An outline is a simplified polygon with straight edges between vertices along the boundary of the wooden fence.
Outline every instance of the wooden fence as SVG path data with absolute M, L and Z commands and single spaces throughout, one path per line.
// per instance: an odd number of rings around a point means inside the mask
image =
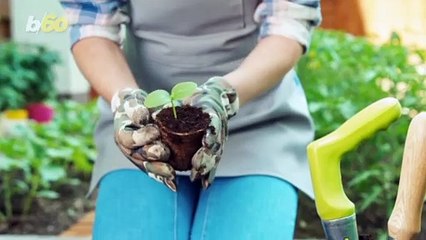
M 374 41 L 381 42 L 386 41 L 390 36 L 392 32 L 396 32 L 401 36 L 404 43 L 408 45 L 413 45 L 426 48 L 426 0 L 322 0 L 322 10 L 324 21 L 322 27 L 328 29 L 337 29 L 352 33 L 356 35 L 365 35 Z

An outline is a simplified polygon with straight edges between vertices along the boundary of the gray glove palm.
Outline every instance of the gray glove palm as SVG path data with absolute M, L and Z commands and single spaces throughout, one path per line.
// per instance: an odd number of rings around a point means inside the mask
M 145 172 L 151 177 L 163 183 L 173 191 L 176 191 L 175 175 L 175 171 L 169 164 L 165 163 L 169 158 L 170 152 L 167 146 L 161 142 L 159 129 L 152 121 L 151 115 L 148 110 L 143 104 L 145 98 L 147 93 L 140 89 L 123 89 L 114 95 L 111 104 L 112 110 L 114 114 L 114 139 L 118 147 L 128 159 L 140 169 Z
M 201 178 L 202 185 L 205 189 L 213 182 L 218 164 L 221 158 L 223 152 L 223 148 L 228 136 L 228 120 L 236 114 L 239 108 L 239 103 L 236 91 L 221 77 L 212 77 L 205 84 L 201 85 L 193 95 L 184 100 L 183 104 L 187 104 L 194 107 L 199 107 L 206 113 L 208 113 L 211 119 L 210 125 L 203 138 L 202 146 L 195 154 L 192 159 L 191 181 L 200 178 Z

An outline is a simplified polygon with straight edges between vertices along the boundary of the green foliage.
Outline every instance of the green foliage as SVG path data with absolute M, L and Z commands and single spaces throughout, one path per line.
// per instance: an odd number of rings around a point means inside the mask
M 171 96 L 167 91 L 160 89 L 152 92 L 148 95 L 144 102 L 144 105 L 148 108 L 154 108 L 165 105 L 165 104 L 170 103 L 171 99 Z
M 386 228 L 386 221 L 393 207 L 396 195 L 402 157 L 406 134 L 411 118 L 419 112 L 426 110 L 426 99 L 425 52 L 417 49 L 410 49 L 402 45 L 399 37 L 395 33 L 387 44 L 375 45 L 365 39 L 351 36 L 343 33 L 326 31 L 318 31 L 314 35 L 310 51 L 299 63 L 297 70 L 303 81 L 309 103 L 309 108 L 313 116 L 316 126 L 316 137 L 318 138 L 332 131 L 357 112 L 380 98 L 391 96 L 398 98 L 403 108 L 403 116 L 389 128 L 361 144 L 356 150 L 347 154 L 342 162 L 342 173 L 344 180 L 345 190 L 349 198 L 354 201 L 357 208 L 359 221 L 363 229 L 372 233 L 377 233 Z
M 59 61 L 59 57 L 55 52 L 49 51 L 45 48 L 41 46 L 20 44 L 9 42 L 0 44 L 0 85 L 2 86 L 0 89 L 0 111 L 7 109 L 12 109 L 23 108 L 29 103 L 39 102 L 51 99 L 55 96 L 54 75 L 53 68 Z
M 150 93 L 145 100 L 144 105 L 148 108 L 154 108 L 162 106 L 166 104 L 171 103 L 173 109 L 174 117 L 177 118 L 174 101 L 181 100 L 193 94 L 197 88 L 197 84 L 193 82 L 183 82 L 175 85 L 172 89 L 170 94 L 164 90 L 156 90 Z
M 16 129 L 13 135 L 0 138 L 0 214 L 6 221 L 11 219 L 15 215 L 25 215 L 31 212 L 32 202 L 37 198 L 59 198 L 58 190 L 65 185 L 74 185 L 80 183 L 78 176 L 90 174 L 92 167 L 92 161 L 96 156 L 94 144 L 92 136 L 97 114 L 95 103 L 81 104 L 69 101 L 61 103 L 51 103 L 57 111 L 54 120 L 48 124 L 31 123 L 29 127 Z

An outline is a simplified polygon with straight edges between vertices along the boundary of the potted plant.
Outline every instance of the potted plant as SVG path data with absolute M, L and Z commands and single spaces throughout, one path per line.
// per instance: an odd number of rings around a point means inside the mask
M 1 135 L 7 134 L 11 133 L 11 129 L 18 125 L 22 125 L 26 124 L 28 117 L 28 113 L 26 109 L 25 110 L 26 102 L 23 92 L 28 88 L 27 83 L 19 80 L 18 78 L 19 74 L 24 74 L 21 72 L 16 72 L 14 68 L 10 66 L 18 65 L 14 52 L 15 52 L 14 45 L 10 44 L 0 44 L 0 116 L 0 131 Z
M 24 92 L 27 103 L 28 103 L 27 108 L 30 118 L 38 122 L 50 122 L 53 118 L 54 112 L 53 108 L 46 103 L 46 101 L 51 100 L 56 96 L 55 79 L 53 68 L 59 61 L 58 55 L 54 52 L 49 51 L 43 47 L 32 47 L 33 52 L 22 62 L 23 67 L 34 73 L 35 78 L 27 78 L 29 90 Z
M 155 121 L 159 127 L 162 141 L 170 148 L 170 156 L 169 163 L 175 170 L 180 171 L 190 170 L 192 165 L 191 161 L 193 156 L 202 145 L 202 139 L 210 123 L 210 116 L 199 108 L 193 107 L 188 105 L 176 106 L 177 101 L 185 98 L 193 94 L 198 86 L 192 82 L 182 82 L 173 87 L 170 94 L 164 90 L 157 90 L 150 93 L 145 100 L 144 104 L 147 108 L 152 109 L 167 105 L 171 107 L 164 107 L 156 114 Z
M 13 129 L 17 126 L 26 126 L 28 119 L 28 112 L 25 108 L 25 100 L 23 95 L 19 92 L 12 88 L 13 87 L 7 86 L 3 87 L 2 81 L 2 76 L 0 73 L 0 85 L 2 85 L 0 89 L 0 135 L 4 135 L 11 134 Z
M 19 104 L 28 110 L 29 117 L 39 122 L 47 122 L 51 120 L 53 116 L 53 109 L 45 104 L 46 101 L 55 97 L 56 93 L 54 83 L 54 77 L 53 68 L 54 64 L 58 63 L 58 56 L 56 53 L 49 51 L 45 48 L 40 46 L 14 43 L 13 42 L 0 44 L 0 81 L 2 84 L 2 89 L 5 87 L 9 97 L 14 91 L 15 99 L 19 99 Z M 5 110 L 15 107 L 10 105 L 10 101 L 2 94 L 2 103 L 0 103 L 0 110 Z
M 19 126 L 23 127 L 27 126 L 28 120 L 28 111 L 24 109 L 20 109 L 19 108 L 15 109 L 10 109 L 3 112 L 0 116 L 0 136 L 9 135 L 13 135 L 14 133 L 14 129 Z

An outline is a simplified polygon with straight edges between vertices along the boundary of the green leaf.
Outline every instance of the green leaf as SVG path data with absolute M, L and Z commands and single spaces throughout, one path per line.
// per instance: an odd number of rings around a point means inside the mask
M 0 170 L 11 171 L 14 169 L 22 169 L 27 168 L 29 163 L 20 159 L 15 159 L 5 156 L 0 153 Z
M 357 209 L 361 212 L 362 212 L 366 209 L 378 199 L 380 198 L 380 196 L 384 189 L 377 185 L 375 185 L 370 193 L 366 194 L 366 196 L 361 203 L 359 209 Z
M 42 190 L 44 191 L 39 191 L 37 194 L 38 197 L 49 199 L 55 199 L 59 198 L 59 194 L 57 192 L 48 190 Z
M 84 153 L 82 149 L 76 149 L 72 157 L 76 169 L 80 171 L 80 172 L 87 173 L 91 172 L 92 168 L 92 165 L 88 158 Z
M 65 139 L 64 138 L 66 144 L 72 147 L 83 147 L 81 142 L 77 137 L 73 137 L 69 136 Z
M 27 192 L 29 191 L 29 187 L 28 183 L 22 180 L 18 179 L 15 182 L 15 186 L 19 193 L 20 192 Z
M 70 178 L 72 179 L 68 179 L 66 183 L 72 186 L 77 186 L 81 184 L 81 180 L 77 178 Z
M 348 186 L 351 187 L 352 187 L 361 183 L 368 180 L 373 177 L 379 176 L 382 174 L 379 170 L 375 169 L 376 170 L 369 170 L 362 172 L 361 172 L 357 175 L 350 181 L 349 180 Z
M 55 148 L 48 148 L 45 153 L 46 153 L 47 156 L 53 159 L 58 158 L 71 158 L 73 152 L 72 149 L 66 148 L 57 149 Z
M 171 101 L 171 97 L 169 93 L 167 91 L 163 90 L 159 89 L 161 90 L 156 90 L 150 93 L 146 98 L 144 102 L 144 105 L 148 108 L 153 108 L 161 106 L 166 104 L 170 102 Z
M 41 168 L 40 172 L 43 180 L 47 182 L 56 181 L 66 176 L 65 170 L 62 167 L 46 166 L 42 168 Z
M 171 91 L 171 98 L 174 100 L 180 100 L 192 95 L 195 91 L 197 87 L 197 84 L 193 82 L 181 82 L 183 83 L 179 83 L 174 86 Z
M 0 156 L 0 170 L 4 170 L 8 171 L 11 167 L 12 165 L 13 167 L 13 160 L 5 156 L 1 155 Z

